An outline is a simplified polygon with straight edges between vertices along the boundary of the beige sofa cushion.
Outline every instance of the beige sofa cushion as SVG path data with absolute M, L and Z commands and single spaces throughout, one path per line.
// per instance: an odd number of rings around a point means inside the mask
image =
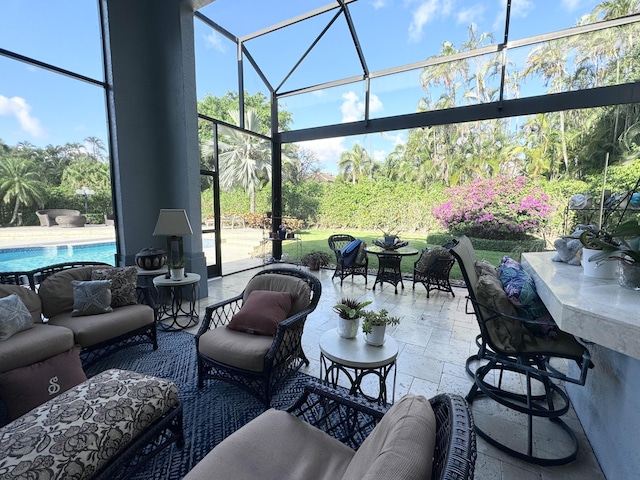
M 154 312 L 152 308 L 146 305 L 138 304 L 115 308 L 112 312 L 96 315 L 73 317 L 71 311 L 65 311 L 49 319 L 49 324 L 66 327 L 72 331 L 76 342 L 84 348 L 112 339 L 118 336 L 132 331 L 154 322 Z
M 286 412 L 270 409 L 242 427 L 219 444 L 184 477 L 185 480 L 209 479 L 214 478 L 240 480 L 311 480 L 339 480 L 353 457 L 354 451 L 322 431 Z
M 246 287 L 243 296 L 243 302 L 246 302 L 250 293 L 254 290 L 266 290 L 292 293 L 295 297 L 290 310 L 289 316 L 292 316 L 308 307 L 310 303 L 310 296 L 311 290 L 308 284 L 304 281 L 298 278 L 286 275 L 274 274 L 263 274 L 252 279 Z
M 429 402 L 425 397 L 408 394 L 393 405 L 362 444 L 342 477 L 343 480 L 398 480 L 425 480 L 431 478 L 433 455 L 435 447 L 436 431 L 435 416 Z
M 25 287 L 13 285 L 0 285 L 0 298 L 5 297 L 13 293 L 16 293 L 30 312 L 35 323 L 42 323 L 42 304 L 40 298 L 37 293 Z
M 33 327 L 27 330 L 16 333 L 7 341 L 0 342 L 0 372 L 4 372 L 43 361 L 60 353 L 70 350 L 74 345 L 74 336 L 72 331 L 67 328 L 39 323 L 35 323 Z
M 73 286 L 71 282 L 74 280 L 85 281 L 90 281 L 93 268 L 89 266 L 69 269 L 58 272 L 46 278 L 40 285 L 38 293 L 42 302 L 43 315 L 49 319 L 63 312 L 72 311 L 74 302 L 73 295 Z
M 199 338 L 199 352 L 204 355 L 218 362 L 251 371 L 260 372 L 264 371 L 264 358 L 273 343 L 273 337 L 262 335 L 254 335 L 242 332 L 235 331 L 224 327 L 220 327 L 206 332 Z

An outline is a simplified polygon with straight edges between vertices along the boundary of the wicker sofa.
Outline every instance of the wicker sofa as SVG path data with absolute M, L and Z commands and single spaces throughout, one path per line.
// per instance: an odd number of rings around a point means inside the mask
M 43 210 L 37 210 L 36 215 L 40 221 L 40 225 L 48 227 L 58 225 L 65 227 L 83 227 L 87 220 L 85 216 L 80 214 L 82 213 L 78 210 L 66 209 L 45 209 Z
M 32 313 L 34 320 L 34 327 L 19 332 L 0 343 L 0 372 L 33 364 L 70 349 L 75 343 L 81 346 L 81 357 L 84 367 L 88 366 L 103 356 L 126 346 L 149 342 L 157 350 L 157 332 L 156 327 L 157 309 L 149 288 L 136 286 L 137 304 L 114 307 L 112 312 L 87 316 L 72 316 L 74 304 L 72 280 L 91 281 L 93 270 L 112 269 L 112 265 L 89 262 L 58 264 L 31 271 L 0 273 L 0 298 L 16 292 Z M 42 317 L 48 319 L 44 324 Z
M 457 395 L 441 394 L 429 400 L 421 396 L 407 395 L 397 402 L 387 411 L 381 407 L 322 385 L 313 383 L 306 386 L 304 394 L 287 412 L 271 409 L 256 418 L 225 439 L 203 458 L 183 479 L 190 480 L 208 479 L 213 477 L 240 480 L 269 478 L 317 480 L 378 479 L 471 480 L 474 474 L 476 449 L 473 421 L 465 400 Z

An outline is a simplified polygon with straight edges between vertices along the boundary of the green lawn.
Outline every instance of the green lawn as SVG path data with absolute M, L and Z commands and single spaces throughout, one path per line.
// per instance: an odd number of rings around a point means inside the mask
M 373 239 L 381 239 L 381 232 L 377 231 L 350 231 L 338 232 L 330 230 L 305 230 L 295 234 L 301 239 L 301 255 L 317 250 L 327 252 L 334 258 L 333 252 L 329 249 L 327 240 L 329 236 L 335 233 L 347 233 L 363 240 L 369 245 L 373 245 Z M 427 247 L 434 247 L 439 245 L 427 244 L 425 240 L 426 236 L 421 234 L 402 234 L 401 239 L 409 242 L 409 246 L 421 250 Z M 498 265 L 501 258 L 510 253 L 493 251 L 477 250 L 476 253 L 479 260 L 485 259 L 494 265 Z M 413 268 L 414 262 L 418 259 L 418 255 L 410 257 L 404 258 L 401 263 L 402 272 L 409 275 L 413 275 Z M 297 254 L 295 242 L 283 242 L 283 253 L 288 253 L 292 258 L 296 258 Z M 369 269 L 376 271 L 378 267 L 378 261 L 376 255 L 369 255 Z M 453 267 L 450 276 L 451 279 L 463 279 L 457 263 Z

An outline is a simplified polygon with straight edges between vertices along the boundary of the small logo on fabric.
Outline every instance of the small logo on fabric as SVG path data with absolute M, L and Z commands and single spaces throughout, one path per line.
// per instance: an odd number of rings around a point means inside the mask
M 58 382 L 58 378 L 59 377 L 55 376 L 49 380 L 49 384 L 48 391 L 49 395 L 55 395 L 59 392 L 61 388 L 59 384 L 56 382 Z

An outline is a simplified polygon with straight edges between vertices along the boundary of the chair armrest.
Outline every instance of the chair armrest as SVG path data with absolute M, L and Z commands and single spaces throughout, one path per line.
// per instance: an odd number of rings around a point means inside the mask
M 302 395 L 287 411 L 316 427 L 352 448 L 357 449 L 378 423 L 386 412 L 387 408 L 368 401 L 362 397 L 351 396 L 336 389 L 316 383 L 309 383 L 305 388 Z
M 205 315 L 196 336 L 198 338 L 207 331 L 216 327 L 228 324 L 235 313 L 239 311 L 242 305 L 243 294 L 239 294 L 239 295 L 207 307 L 206 306 Z
M 439 394 L 429 400 L 436 418 L 436 439 L 432 475 L 432 479 L 450 480 L 472 480 L 474 476 L 474 470 L 477 453 L 476 437 L 474 431 L 473 418 L 469 410 L 467 402 L 461 396 L 454 394 Z

